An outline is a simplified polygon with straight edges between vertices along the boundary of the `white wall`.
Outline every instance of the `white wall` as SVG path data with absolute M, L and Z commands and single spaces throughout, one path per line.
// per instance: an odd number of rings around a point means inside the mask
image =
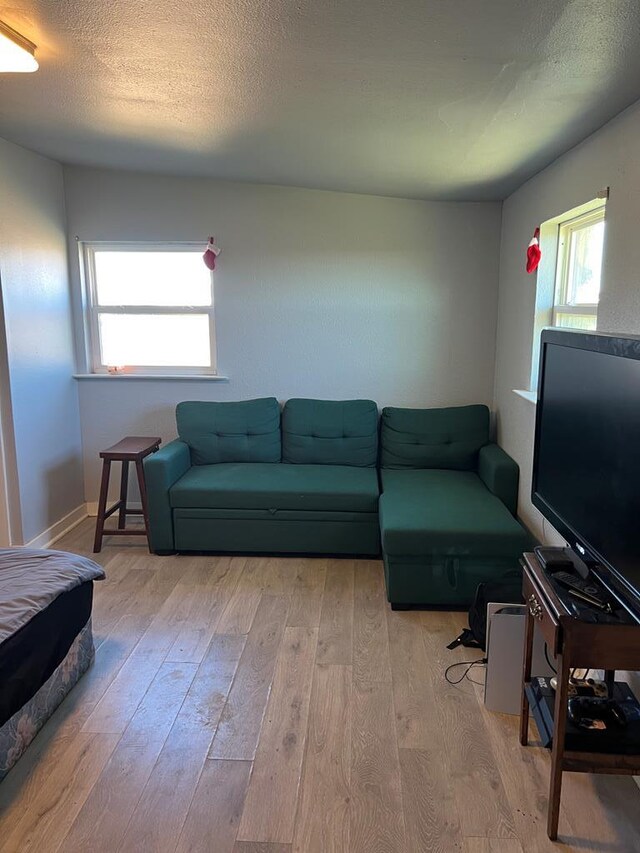
M 529 387 L 535 304 L 536 277 L 525 273 L 525 249 L 535 226 L 593 198 L 602 187 L 610 186 L 610 197 L 606 207 L 605 251 L 603 263 L 603 287 L 598 319 L 599 331 L 640 334 L 640 238 L 638 232 L 640 217 L 640 159 L 637 152 L 640 135 L 640 101 L 524 185 L 503 203 L 495 394 L 499 441 L 520 464 L 521 476 L 519 512 L 526 524 L 542 537 L 542 518 L 530 501 L 535 405 L 513 394 L 513 389 Z M 555 533 L 546 525 L 547 537 Z
M 10 498 L 11 540 L 17 544 L 30 541 L 83 503 L 82 459 L 77 387 L 72 378 L 74 359 L 67 258 L 62 168 L 57 164 L 0 139 L 0 273 L 3 331 L 0 337 L 0 373 L 2 401 L 2 430 Z
M 213 233 L 222 249 L 214 279 L 219 371 L 229 377 L 229 382 L 94 380 L 79 382 L 87 499 L 95 501 L 98 487 L 97 451 L 127 434 L 158 434 L 167 440 L 175 435 L 174 406 L 183 399 L 233 400 L 273 394 L 281 400 L 294 396 L 330 398 L 369 397 L 381 404 L 431 406 L 492 401 L 501 205 L 497 204 L 430 203 L 377 197 L 65 167 L 65 184 L 74 288 L 80 290 L 75 236 L 85 240 L 202 240 Z

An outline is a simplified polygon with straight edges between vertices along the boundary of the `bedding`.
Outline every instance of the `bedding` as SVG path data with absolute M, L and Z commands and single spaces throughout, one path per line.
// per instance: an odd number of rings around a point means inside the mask
M 76 637 L 90 619 L 92 602 L 93 582 L 86 582 L 59 596 L 0 645 L 0 727 L 22 707 L 47 680 L 65 657 Z
M 24 548 L 0 549 L 0 644 L 4 641 L 60 595 L 85 582 L 105 578 L 104 569 L 91 560 L 78 555 L 52 550 L 40 550 Z
M 58 551 L 12 548 L 0 550 L 0 780 L 17 760 L 41 727 L 90 664 L 94 653 L 91 625 L 93 581 L 105 578 L 104 571 L 98 564 L 82 556 Z
M 67 654 L 48 679 L 40 688 L 0 729 L 0 782 L 25 751 L 42 727 L 69 692 L 89 667 L 94 657 L 94 648 L 90 621 L 88 621 L 74 640 Z

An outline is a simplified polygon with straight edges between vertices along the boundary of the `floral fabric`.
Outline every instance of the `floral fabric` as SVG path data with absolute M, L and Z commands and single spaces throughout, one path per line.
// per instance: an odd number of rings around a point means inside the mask
M 47 720 L 91 664 L 94 656 L 94 647 L 90 619 L 75 639 L 67 654 L 49 678 L 29 701 L 10 718 L 0 729 L 0 781 L 4 778 L 11 768 L 18 760 Z

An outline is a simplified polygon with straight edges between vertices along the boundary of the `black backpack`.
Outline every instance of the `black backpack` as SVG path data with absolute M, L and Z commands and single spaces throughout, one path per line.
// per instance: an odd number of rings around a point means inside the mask
M 510 604 L 522 604 L 522 575 L 520 571 L 513 571 L 504 575 L 500 581 L 483 583 L 478 585 L 474 599 L 469 611 L 469 628 L 464 630 L 447 648 L 452 649 L 461 646 L 486 650 L 487 608 L 489 602 L 496 602 Z

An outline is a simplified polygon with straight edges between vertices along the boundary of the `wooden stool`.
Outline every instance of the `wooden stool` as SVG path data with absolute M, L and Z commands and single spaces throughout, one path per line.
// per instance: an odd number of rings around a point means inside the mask
M 103 467 L 93 553 L 100 553 L 103 535 L 144 535 L 148 538 L 149 525 L 146 488 L 144 476 L 143 458 L 158 450 L 162 438 L 151 437 L 127 436 L 110 448 L 100 452 L 100 456 L 103 460 Z M 111 464 L 114 460 L 122 463 L 120 494 L 119 500 L 107 510 L 107 504 Z M 142 505 L 142 509 L 132 509 L 127 507 L 129 462 L 135 463 Z M 128 514 L 142 515 L 144 520 L 144 528 L 126 529 L 126 518 Z M 104 529 L 106 519 L 118 510 L 118 529 Z

